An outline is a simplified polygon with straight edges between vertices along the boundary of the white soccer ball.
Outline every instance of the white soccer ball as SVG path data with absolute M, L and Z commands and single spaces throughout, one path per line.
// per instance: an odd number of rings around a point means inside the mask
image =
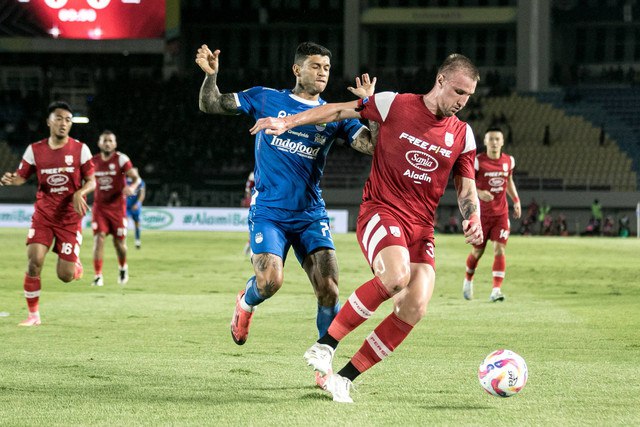
M 481 385 L 487 393 L 499 397 L 509 397 L 518 393 L 525 386 L 528 376 L 528 369 L 525 360 L 518 354 L 510 350 L 504 349 L 500 349 L 489 354 L 483 361 L 478 370 L 478 377 Z

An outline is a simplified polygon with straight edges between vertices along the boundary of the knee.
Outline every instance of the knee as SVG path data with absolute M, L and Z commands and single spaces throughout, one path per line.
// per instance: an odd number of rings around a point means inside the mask
M 57 275 L 60 280 L 65 283 L 68 283 L 74 280 L 74 273 L 72 272 L 70 273 L 66 271 L 61 270 L 57 270 Z
M 410 279 L 410 271 L 407 266 L 406 270 L 402 269 L 395 271 L 386 272 L 379 277 L 385 287 L 391 295 L 397 294 L 408 286 Z
M 257 287 L 259 292 L 262 297 L 266 299 L 272 297 L 282 286 L 283 282 L 283 278 L 282 274 L 256 274 Z
M 40 260 L 34 259 L 30 259 L 28 260 L 27 271 L 29 276 L 34 277 L 39 276 L 42 268 L 42 263 Z

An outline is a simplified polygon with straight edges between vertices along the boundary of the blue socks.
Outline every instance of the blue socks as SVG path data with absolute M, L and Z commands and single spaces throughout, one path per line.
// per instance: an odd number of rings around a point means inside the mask
M 136 240 L 140 240 L 140 229 L 141 228 L 137 227 L 135 229 L 135 238 Z
M 327 332 L 330 325 L 340 309 L 340 303 L 338 302 L 335 306 L 331 307 L 325 307 L 318 305 L 317 318 L 317 326 L 319 334 L 319 337 L 323 337 Z
M 256 306 L 266 300 L 261 296 L 257 288 L 256 276 L 252 276 L 247 282 L 246 289 L 244 297 L 246 304 L 252 306 Z

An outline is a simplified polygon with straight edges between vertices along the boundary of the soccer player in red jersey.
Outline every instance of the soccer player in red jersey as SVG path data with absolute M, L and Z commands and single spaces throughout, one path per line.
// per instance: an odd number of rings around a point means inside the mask
M 48 249 L 54 244 L 53 251 L 58 254 L 57 275 L 64 283 L 82 277 L 83 270 L 79 257 L 80 248 L 82 241 L 82 220 L 88 209 L 86 195 L 95 189 L 94 173 L 90 150 L 85 144 L 70 137 L 69 132 L 72 126 L 72 109 L 66 102 L 56 101 L 49 105 L 48 110 L 47 125 L 50 130 L 50 137 L 28 145 L 16 172 L 5 172 L 0 181 L 4 185 L 23 185 L 31 175 L 36 174 L 38 185 L 34 213 L 26 241 L 28 261 L 27 271 L 24 278 L 24 290 L 29 313 L 27 319 L 19 324 L 23 326 L 35 326 L 41 324 L 39 309 L 39 299 L 41 288 L 40 275 Z
M 361 100 L 343 103 L 328 104 L 291 116 L 258 120 L 252 130 L 253 134 L 264 128 L 267 133 L 277 134 L 305 123 L 323 123 L 350 118 L 363 118 L 379 123 L 379 133 L 370 174 L 363 191 L 363 197 L 357 224 L 357 239 L 375 277 L 357 288 L 332 322 L 328 330 L 304 355 L 308 363 L 321 374 L 332 373 L 332 359 L 339 341 L 370 317 L 385 300 L 393 299 L 393 310 L 366 339 L 360 349 L 340 371 L 329 375 L 324 388 L 331 393 L 335 402 L 352 402 L 350 392 L 352 381 L 359 375 L 389 355 L 408 335 L 425 314 L 435 285 L 434 213 L 447 185 L 449 174 L 453 171 L 459 207 L 463 217 L 463 230 L 466 243 L 477 245 L 483 243 L 477 194 L 474 179 L 475 140 L 470 126 L 455 117 L 475 91 L 480 74 L 469 58 L 453 53 L 443 63 L 438 71 L 434 87 L 425 95 L 382 92 Z
M 133 194 L 140 183 L 140 177 L 127 155 L 116 150 L 117 146 L 116 136 L 112 131 L 106 130 L 99 136 L 98 146 L 101 152 L 93 157 L 93 162 L 95 166 L 96 186 L 92 215 L 92 226 L 94 237 L 93 259 L 95 275 L 92 285 L 102 287 L 104 283 L 102 271 L 103 264 L 104 242 L 106 236 L 111 233 L 118 260 L 119 267 L 118 284 L 127 284 L 129 276 L 126 259 L 127 253 L 126 239 L 127 231 L 126 197 Z M 131 185 L 126 185 L 126 177 L 131 178 Z
M 479 154 L 476 158 L 475 165 L 476 175 L 475 179 L 481 210 L 481 222 L 484 235 L 482 244 L 474 246 L 466 261 L 466 273 L 463 285 L 463 297 L 470 301 L 473 297 L 473 277 L 477 265 L 485 250 L 488 240 L 494 241 L 493 286 L 489 301 L 495 302 L 504 300 L 501 288 L 505 275 L 505 250 L 510 232 L 509 211 L 506 194 L 513 200 L 514 218 L 521 218 L 521 206 L 512 174 L 515 166 L 515 161 L 512 156 L 502 153 L 502 148 L 504 144 L 504 135 L 500 128 L 490 128 L 485 132 L 484 143 L 487 152 Z

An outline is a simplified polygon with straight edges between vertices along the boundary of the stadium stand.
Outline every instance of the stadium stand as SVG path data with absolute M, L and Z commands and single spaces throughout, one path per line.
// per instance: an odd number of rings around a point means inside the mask
M 483 100 L 483 118 L 471 121 L 480 147 L 484 129 L 494 125 L 502 126 L 508 134 L 504 150 L 515 157 L 517 170 L 516 183 L 520 189 L 568 190 L 596 190 L 635 191 L 637 187 L 637 175 L 633 168 L 633 160 L 618 145 L 611 137 L 607 136 L 600 145 L 600 128 L 579 115 L 571 115 L 549 103 L 537 101 L 536 97 L 513 94 L 505 97 L 490 97 Z M 548 125 L 550 138 L 545 142 L 545 129 Z

